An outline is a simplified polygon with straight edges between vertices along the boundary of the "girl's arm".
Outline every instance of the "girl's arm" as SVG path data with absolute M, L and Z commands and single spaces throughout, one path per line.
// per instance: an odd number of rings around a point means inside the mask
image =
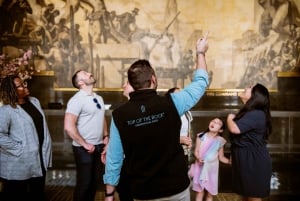
M 196 138 L 196 143 L 194 153 L 194 157 L 195 155 L 196 160 L 199 160 L 199 151 L 201 142 L 198 136 Z
M 231 164 L 231 160 L 224 155 L 224 147 L 221 147 L 218 152 L 218 156 L 220 161 L 226 164 Z
M 203 163 L 203 159 L 201 158 L 199 154 L 200 152 L 201 141 L 198 135 L 196 138 L 196 143 L 195 147 L 194 154 L 195 157 L 198 162 Z

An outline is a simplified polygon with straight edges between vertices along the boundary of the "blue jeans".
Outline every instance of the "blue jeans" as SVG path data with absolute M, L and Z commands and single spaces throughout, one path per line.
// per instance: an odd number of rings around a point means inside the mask
M 101 153 L 103 150 L 105 144 L 95 145 L 95 151 L 91 154 L 86 151 L 83 147 L 79 147 L 73 146 L 73 150 L 76 167 L 76 184 L 73 195 L 73 201 L 94 201 L 97 189 L 99 185 L 102 180 L 103 168 L 104 166 L 101 161 Z

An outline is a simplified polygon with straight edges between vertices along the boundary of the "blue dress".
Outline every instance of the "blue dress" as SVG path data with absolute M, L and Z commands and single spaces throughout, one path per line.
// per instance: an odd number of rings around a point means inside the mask
M 272 171 L 272 164 L 270 155 L 266 146 L 266 140 L 264 139 L 264 135 L 266 131 L 265 115 L 263 111 L 259 110 L 254 110 L 246 113 L 243 117 L 236 121 L 236 123 L 241 132 L 240 134 L 230 134 L 231 146 L 232 167 L 233 189 L 234 192 L 245 197 L 261 197 L 259 198 L 267 197 L 270 193 L 270 182 Z

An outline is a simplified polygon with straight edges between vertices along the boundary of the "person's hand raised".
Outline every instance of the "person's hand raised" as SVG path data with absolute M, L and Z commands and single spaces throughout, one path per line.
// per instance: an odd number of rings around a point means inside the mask
M 196 45 L 196 53 L 199 54 L 205 54 L 208 49 L 208 33 L 207 31 L 204 35 L 204 37 L 198 39 Z

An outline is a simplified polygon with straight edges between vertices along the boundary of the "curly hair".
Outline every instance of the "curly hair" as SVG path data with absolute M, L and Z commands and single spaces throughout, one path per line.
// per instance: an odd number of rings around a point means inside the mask
M 0 99 L 4 105 L 10 105 L 14 108 L 16 108 L 17 102 L 18 100 L 17 89 L 14 83 L 14 79 L 17 78 L 19 78 L 19 76 L 15 75 L 9 75 L 2 79 L 1 83 L 0 84 Z

